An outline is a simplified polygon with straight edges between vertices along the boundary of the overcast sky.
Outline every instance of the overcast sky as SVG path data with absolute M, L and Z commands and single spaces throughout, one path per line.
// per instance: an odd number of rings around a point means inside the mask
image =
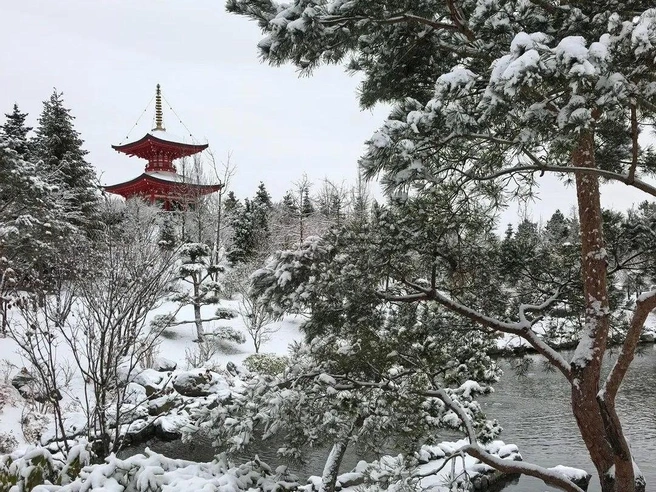
M 153 126 L 152 104 L 137 128 L 132 128 L 153 96 L 156 84 L 161 83 L 163 94 L 196 139 L 207 139 L 216 158 L 224 161 L 230 152 L 238 170 L 231 187 L 239 197 L 252 196 L 261 180 L 277 200 L 306 172 L 317 187 L 324 176 L 334 181 L 352 183 L 357 175 L 356 162 L 363 149 L 363 143 L 382 122 L 388 111 L 383 106 L 373 111 L 359 111 L 356 94 L 357 79 L 346 75 L 341 67 L 323 67 L 311 77 L 299 78 L 293 66 L 274 68 L 259 62 L 256 45 L 261 36 L 255 24 L 241 17 L 226 14 L 222 0 L 0 0 L 0 111 L 7 114 L 15 101 L 30 117 L 30 125 L 35 125 L 43 100 L 49 97 L 54 87 L 64 92 L 65 102 L 76 118 L 76 127 L 84 139 L 90 162 L 98 169 L 103 184 L 112 184 L 133 178 L 142 172 L 145 162 L 112 151 L 111 145 L 139 138 Z M 574 204 L 574 191 L 546 178 L 541 193 L 542 200 L 530 213 L 534 219 L 546 218 L 557 208 L 567 212 Z M 604 188 L 604 205 L 623 209 L 647 197 L 617 186 Z M 181 135 L 188 133 L 165 104 L 164 115 L 167 131 Z M 518 214 L 514 209 L 503 216 L 504 223 Z

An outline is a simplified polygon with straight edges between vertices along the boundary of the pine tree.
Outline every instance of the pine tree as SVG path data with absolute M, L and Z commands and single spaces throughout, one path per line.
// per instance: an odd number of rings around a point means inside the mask
M 6 123 L 0 127 L 0 133 L 6 137 L 9 147 L 16 151 L 19 156 L 23 158 L 28 158 L 28 153 L 30 148 L 28 139 L 28 135 L 32 128 L 25 125 L 25 121 L 27 117 L 27 113 L 21 113 L 17 104 L 14 104 L 12 113 L 6 114 Z
M 214 264 L 210 248 L 206 245 L 201 243 L 187 243 L 182 245 L 179 252 L 180 260 L 177 269 L 178 278 L 187 285 L 188 289 L 183 289 L 172 295 L 171 299 L 183 305 L 192 305 L 194 314 L 194 323 L 196 327 L 197 338 L 199 342 L 203 342 L 205 333 L 203 325 L 204 321 L 201 310 L 203 306 L 219 303 L 219 295 L 222 289 L 221 283 L 216 280 L 217 274 L 226 271 L 223 264 Z
M 593 2 L 428 0 L 422 1 L 363 0 L 355 2 L 311 2 L 292 0 L 283 6 L 277 2 L 254 0 L 228 0 L 226 9 L 257 21 L 266 38 L 258 45 L 263 58 L 274 66 L 290 62 L 306 73 L 325 63 L 346 63 L 348 71 L 361 73 L 360 104 L 368 108 L 382 101 L 394 105 L 389 117 L 371 139 L 361 163 L 366 177 L 380 176 L 387 193 L 424 193 L 434 187 L 453 189 L 453 201 L 488 203 L 490 215 L 507 200 L 529 195 L 541 175 L 570 176 L 576 187 L 581 267 L 578 286 L 584 303 L 585 318 L 573 357 L 568 360 L 537 335 L 531 322 L 541 315 L 526 310 L 547 311 L 561 300 L 562 287 L 554 281 L 539 299 L 529 299 L 513 314 L 493 319 L 444 294 L 440 285 L 428 290 L 420 284 L 403 302 L 426 298 L 495 332 L 512 333 L 522 338 L 562 373 L 578 428 L 598 475 L 603 492 L 645 490 L 644 478 L 637 468 L 616 407 L 617 394 L 631 364 L 647 315 L 656 308 L 656 291 L 638 298 L 620 354 L 607 377 L 602 370 L 610 334 L 617 328 L 611 316 L 608 261 L 601 204 L 600 179 L 617 181 L 656 197 L 656 187 L 643 178 L 656 170 L 655 154 L 638 135 L 650 127 L 655 116 L 653 81 L 656 76 L 656 16 L 651 2 L 603 0 Z M 565 476 L 533 465 L 531 473 L 551 485 L 570 491 L 580 490 Z M 471 444 L 460 449 L 495 467 L 481 449 Z M 527 467 L 510 464 L 503 469 L 524 473 Z
M 86 160 L 87 151 L 82 148 L 83 142 L 73 124 L 74 117 L 70 114 L 70 110 L 64 107 L 63 94 L 54 90 L 49 100 L 44 101 L 33 144 L 35 157 L 41 161 L 46 172 L 58 178 L 59 184 L 69 192 L 70 198 L 67 212 L 70 216 L 73 223 L 79 226 L 84 225 L 86 230 L 90 232 L 98 219 L 98 185 L 94 169 Z

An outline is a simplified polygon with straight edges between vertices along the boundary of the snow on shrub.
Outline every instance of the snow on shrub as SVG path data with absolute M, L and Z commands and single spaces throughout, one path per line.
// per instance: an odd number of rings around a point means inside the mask
M 288 364 L 288 358 L 284 356 L 280 356 L 268 353 L 264 353 L 260 354 L 253 354 L 248 356 L 244 361 L 244 365 L 249 371 L 264 375 L 276 376 L 282 374 Z

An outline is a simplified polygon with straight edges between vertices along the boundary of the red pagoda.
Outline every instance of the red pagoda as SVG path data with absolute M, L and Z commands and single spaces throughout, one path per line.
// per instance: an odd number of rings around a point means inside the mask
M 151 203 L 158 203 L 166 210 L 184 209 L 194 204 L 199 197 L 221 190 L 222 184 L 209 185 L 192 183 L 182 175 L 178 174 L 173 161 L 177 159 L 194 155 L 206 149 L 209 144 L 193 144 L 185 143 L 179 138 L 167 133 L 163 125 L 163 117 L 160 85 L 158 83 L 156 91 L 155 120 L 156 126 L 151 131 L 138 140 L 121 145 L 112 145 L 112 148 L 119 152 L 145 159 L 148 161 L 143 174 L 129 181 L 103 187 L 106 191 L 128 198 L 139 197 Z

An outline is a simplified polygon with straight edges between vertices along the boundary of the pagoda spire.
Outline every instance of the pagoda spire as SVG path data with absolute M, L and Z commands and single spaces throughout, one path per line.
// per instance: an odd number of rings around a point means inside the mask
M 163 123 L 162 98 L 160 84 L 157 84 L 156 89 L 155 114 L 155 121 L 156 125 L 153 131 L 165 131 Z

